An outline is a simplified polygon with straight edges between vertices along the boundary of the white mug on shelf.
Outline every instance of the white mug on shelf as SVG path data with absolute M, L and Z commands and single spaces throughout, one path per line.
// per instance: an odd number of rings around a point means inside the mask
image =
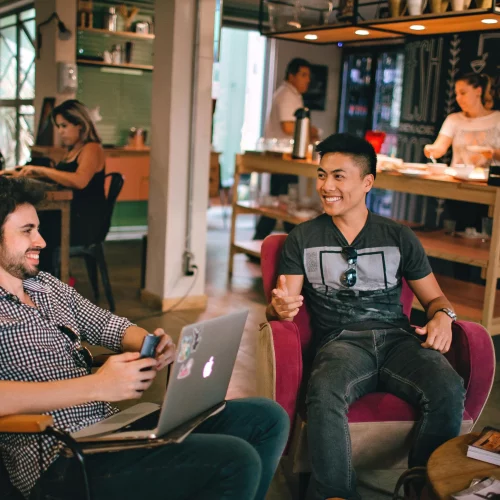
M 423 12 L 427 4 L 427 0 L 407 0 L 408 14 L 411 16 L 417 16 L 422 15 Z
M 452 11 L 463 11 L 465 7 L 465 0 L 451 0 Z

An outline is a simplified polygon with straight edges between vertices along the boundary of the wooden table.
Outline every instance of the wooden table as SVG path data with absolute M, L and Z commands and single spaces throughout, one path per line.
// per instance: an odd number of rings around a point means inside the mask
M 479 433 L 470 433 L 453 439 L 440 446 L 431 456 L 427 465 L 427 479 L 433 493 L 438 500 L 446 500 L 451 499 L 451 495 L 469 487 L 473 478 L 494 477 L 500 480 L 500 467 L 488 463 L 466 457 L 467 446 L 473 442 L 478 438 Z
M 71 201 L 73 197 L 73 192 L 69 189 L 57 189 L 46 191 L 45 199 L 37 208 L 37 210 L 61 210 L 61 247 L 60 270 L 60 280 L 68 284 L 69 278 L 70 243 L 70 211 Z
M 460 319 L 479 322 L 493 335 L 500 334 L 500 290 L 497 291 L 497 282 L 500 276 L 500 189 L 480 182 L 459 181 L 449 176 L 439 176 L 411 177 L 389 172 L 378 172 L 374 187 L 399 192 L 481 204 L 489 206 L 489 215 L 494 221 L 491 239 L 485 242 L 445 235 L 442 230 L 427 232 L 416 232 L 428 256 L 479 267 L 486 282 L 484 286 L 444 276 L 436 275 L 437 279 L 443 291 L 453 305 Z M 241 253 L 259 257 L 261 241 L 241 241 L 236 239 L 236 220 L 239 214 L 250 214 L 262 215 L 295 224 L 305 221 L 277 207 L 263 207 L 254 202 L 245 202 L 237 199 L 238 187 L 241 175 L 253 173 L 289 174 L 303 176 L 310 179 L 316 179 L 318 164 L 306 161 L 293 160 L 289 156 L 248 152 L 236 157 L 236 163 L 230 243 L 229 277 L 232 275 L 234 254 Z M 423 309 L 420 303 L 415 299 L 412 307 Z

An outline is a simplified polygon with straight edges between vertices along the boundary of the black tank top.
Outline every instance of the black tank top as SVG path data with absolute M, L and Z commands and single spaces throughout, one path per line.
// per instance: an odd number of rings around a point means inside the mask
M 87 186 L 81 190 L 77 189 L 73 189 L 73 199 L 71 203 L 71 245 L 86 245 L 97 242 L 105 219 L 106 201 L 104 190 L 104 168 L 102 170 L 94 174 Z M 55 168 L 61 171 L 73 173 L 77 170 L 80 151 L 72 161 L 58 163 Z

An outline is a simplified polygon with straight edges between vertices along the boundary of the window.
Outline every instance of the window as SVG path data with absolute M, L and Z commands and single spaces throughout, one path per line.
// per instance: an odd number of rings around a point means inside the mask
M 34 130 L 35 63 L 35 38 L 36 28 L 34 7 L 14 12 L 10 12 L 0 18 L 0 150 L 5 158 L 7 168 L 11 168 L 17 165 L 25 163 L 30 157 L 30 148 L 33 144 Z
M 245 150 L 253 150 L 261 134 L 262 124 L 262 110 L 264 79 L 266 60 L 266 39 L 257 32 L 234 28 L 222 27 L 220 61 L 214 64 L 212 96 L 216 101 L 214 120 L 213 139 L 214 148 L 222 153 L 220 158 L 221 170 L 221 179 L 224 184 L 232 179 L 234 173 L 235 155 Z

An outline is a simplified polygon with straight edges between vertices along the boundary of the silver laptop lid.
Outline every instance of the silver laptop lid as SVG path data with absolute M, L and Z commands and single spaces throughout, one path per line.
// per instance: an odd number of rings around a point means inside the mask
M 161 436 L 219 403 L 225 399 L 248 314 L 248 309 L 220 317 L 185 326 L 182 330 L 177 348 L 175 361 L 171 369 L 169 381 L 156 432 L 156 436 Z

